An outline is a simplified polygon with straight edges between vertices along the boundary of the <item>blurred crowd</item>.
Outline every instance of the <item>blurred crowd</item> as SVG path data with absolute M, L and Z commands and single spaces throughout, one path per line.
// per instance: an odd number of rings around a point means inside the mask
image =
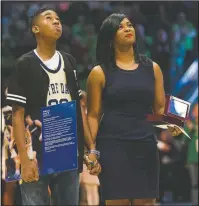
M 185 72 L 187 68 L 196 56 L 197 52 L 197 33 L 196 29 L 197 25 L 197 2 L 107 2 L 94 1 L 84 2 L 39 2 L 21 2 L 4 2 L 2 6 L 2 68 L 4 78 L 8 77 L 13 67 L 14 60 L 22 54 L 27 52 L 35 47 L 35 41 L 30 33 L 29 18 L 38 8 L 43 7 L 55 8 L 58 12 L 61 18 L 64 27 L 62 37 L 59 41 L 59 48 L 70 53 L 76 58 L 78 66 L 78 71 L 82 89 L 85 89 L 85 82 L 90 70 L 95 62 L 95 51 L 97 35 L 103 20 L 112 13 L 124 13 L 136 24 L 137 38 L 140 53 L 146 54 L 159 64 L 164 74 L 166 92 L 169 93 L 176 80 Z
M 145 54 L 159 64 L 163 72 L 166 93 L 171 93 L 175 86 L 175 82 L 185 73 L 188 67 L 197 57 L 197 13 L 197 2 L 126 2 L 102 2 L 98 1 L 80 2 L 68 2 L 64 1 L 58 2 L 18 2 L 3 2 L 2 7 L 2 73 L 2 95 L 7 85 L 8 79 L 12 71 L 14 63 L 17 57 L 35 48 L 36 44 L 34 38 L 30 35 L 29 18 L 35 11 L 41 7 L 48 7 L 57 9 L 63 24 L 63 34 L 58 43 L 58 48 L 70 53 L 74 56 L 77 62 L 77 68 L 80 81 L 80 86 L 82 90 L 86 90 L 86 80 L 90 71 L 95 63 L 95 52 L 97 35 L 103 20 L 112 13 L 123 13 L 127 15 L 136 26 L 137 38 L 139 52 Z M 196 204 L 198 188 L 198 104 L 195 104 L 191 111 L 189 120 L 186 124 L 186 130 L 193 140 L 190 140 L 183 135 L 173 138 L 168 131 L 157 131 L 158 135 L 158 145 L 160 152 L 160 202 L 192 202 Z M 84 173 L 81 177 L 81 189 L 80 193 L 81 199 L 81 204 L 99 204 L 99 196 L 98 192 L 100 185 L 97 179 L 93 179 L 88 175 L 88 171 L 84 167 Z M 3 189 L 4 193 L 3 199 L 13 203 L 15 199 L 20 202 L 20 193 L 18 189 L 14 193 L 15 187 L 19 187 L 14 183 L 5 184 Z M 3 97 L 2 104 L 5 110 L 6 102 Z M 4 137 L 4 128 L 1 133 Z
M 183 134 L 176 137 L 172 137 L 168 130 L 161 130 L 158 134 L 158 146 L 160 153 L 160 201 L 169 203 L 174 202 L 191 202 L 195 205 L 198 205 L 198 103 L 194 105 L 190 115 L 189 120 L 185 124 L 185 130 L 189 136 L 190 136 L 191 140 Z

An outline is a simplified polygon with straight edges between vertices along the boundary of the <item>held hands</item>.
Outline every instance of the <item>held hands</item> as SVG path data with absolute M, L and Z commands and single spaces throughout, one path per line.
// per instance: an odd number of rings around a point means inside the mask
M 22 180 L 25 182 L 29 182 L 38 181 L 39 179 L 39 175 L 37 161 L 35 160 L 29 160 L 26 162 L 21 164 L 21 172 Z
M 93 175 L 99 176 L 98 175 L 100 174 L 101 170 L 101 166 L 97 159 L 98 159 L 96 154 L 87 154 L 89 155 L 84 155 L 84 160 L 86 165 L 87 165 L 89 171 L 90 169 L 90 174 Z

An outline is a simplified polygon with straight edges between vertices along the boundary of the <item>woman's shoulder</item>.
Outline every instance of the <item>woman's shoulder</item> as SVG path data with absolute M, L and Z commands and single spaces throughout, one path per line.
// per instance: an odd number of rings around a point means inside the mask
M 88 81 L 91 80 L 97 82 L 104 83 L 105 81 L 105 74 L 103 69 L 102 66 L 98 65 L 97 65 L 93 67 L 89 75 L 88 80 Z
M 98 73 L 96 74 L 100 74 L 104 73 L 104 70 L 102 66 L 100 65 L 96 65 L 92 68 L 91 72 Z
M 157 79 L 157 78 L 161 78 L 162 76 L 162 72 L 160 67 L 158 63 L 155 62 L 151 59 L 145 55 L 143 54 L 139 54 L 139 58 L 140 64 L 144 65 L 147 69 L 148 71 L 148 69 L 153 72 L 154 77 Z
M 144 65 L 149 65 L 153 66 L 153 62 L 150 58 L 143 54 L 139 54 L 139 62 Z

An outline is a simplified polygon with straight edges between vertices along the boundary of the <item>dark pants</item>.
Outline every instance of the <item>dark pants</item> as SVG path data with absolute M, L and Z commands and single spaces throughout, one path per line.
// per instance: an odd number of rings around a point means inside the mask
M 22 201 L 23 205 L 51 205 L 64 205 L 78 205 L 79 197 L 79 175 L 77 170 L 72 170 L 74 171 L 63 172 L 63 173 L 44 176 L 40 178 L 38 182 L 26 183 L 25 182 L 21 184 Z M 48 186 L 50 187 L 51 193 L 51 197 L 49 197 L 48 190 Z

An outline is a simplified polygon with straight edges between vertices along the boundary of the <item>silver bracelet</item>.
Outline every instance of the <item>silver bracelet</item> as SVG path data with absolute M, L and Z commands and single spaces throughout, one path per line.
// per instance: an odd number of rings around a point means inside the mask
M 99 159 L 100 155 L 100 151 L 96 150 L 92 149 L 94 150 L 89 150 L 89 154 L 94 154 L 98 156 Z

